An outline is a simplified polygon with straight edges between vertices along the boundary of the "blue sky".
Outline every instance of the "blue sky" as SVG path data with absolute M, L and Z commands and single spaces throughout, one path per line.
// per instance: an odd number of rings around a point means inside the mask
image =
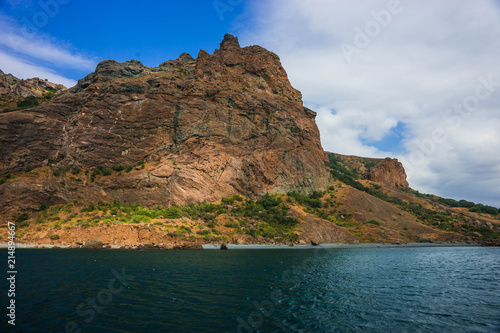
M 109 59 L 120 61 L 135 59 L 154 67 L 187 51 L 195 58 L 201 48 L 212 54 L 226 33 L 237 35 L 242 46 L 258 44 L 278 54 L 293 86 L 302 92 L 304 104 L 317 112 L 317 121 L 324 150 L 345 154 L 372 157 L 396 157 L 405 165 L 410 186 L 422 192 L 485 203 L 500 207 L 500 73 L 500 0 L 464 0 L 458 5 L 455 0 L 356 0 L 252 0 L 156 1 L 0 0 L 0 69 L 21 78 L 39 77 L 70 86 L 94 69 L 99 61 Z
M 61 47 L 76 55 L 80 55 L 89 60 L 94 65 L 101 60 L 110 59 L 121 61 L 136 59 L 148 66 L 156 66 L 164 61 L 177 58 L 181 52 L 187 52 L 195 57 L 201 48 L 211 53 L 219 44 L 226 32 L 235 32 L 235 18 L 242 16 L 244 8 L 243 1 L 134 1 L 130 0 L 110 1 L 86 1 L 50 0 L 41 2 L 29 0 L 8 0 L 2 2 L 0 9 L 4 16 L 11 20 L 10 25 L 15 27 L 19 34 L 30 39 L 45 40 L 57 47 Z M 11 53 L 27 61 L 34 61 L 41 65 L 47 66 L 63 76 L 73 80 L 77 80 L 89 73 L 89 67 L 81 68 L 58 63 L 45 60 L 41 61 L 34 56 L 27 56 L 11 50 Z

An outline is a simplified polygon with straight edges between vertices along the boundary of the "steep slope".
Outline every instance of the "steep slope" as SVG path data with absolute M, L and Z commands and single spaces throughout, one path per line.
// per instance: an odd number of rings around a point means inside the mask
M 78 247 L 90 238 L 98 238 L 106 245 L 134 247 L 154 243 L 165 248 L 175 248 L 213 242 L 284 244 L 390 242 L 460 242 L 500 244 L 499 210 L 494 207 L 421 194 L 409 188 L 404 167 L 395 159 L 377 159 L 326 153 L 322 150 L 314 112 L 303 106 L 300 93 L 291 86 L 277 56 L 258 46 L 240 47 L 236 36 L 227 35 L 212 55 L 201 50 L 196 59 L 186 54 L 155 67 L 147 67 L 135 60 L 120 63 L 110 60 L 99 63 L 96 69 L 68 91 L 37 79 L 21 80 L 2 73 L 3 101 L 28 98 L 45 103 L 37 107 L 0 113 L 0 224 L 5 226 L 7 219 L 16 219 L 18 241 L 70 245 Z M 58 89 L 59 93 L 50 101 L 43 95 Z
M 499 245 L 500 225 L 497 214 L 479 214 L 456 207 L 447 207 L 437 202 L 450 200 L 421 194 L 410 189 L 394 188 L 383 183 L 351 178 L 348 173 L 355 171 L 333 159 L 331 171 L 344 170 L 344 181 L 333 179 L 327 191 L 305 195 L 295 192 L 285 194 L 265 195 L 255 201 L 236 195 L 211 204 L 146 208 L 139 205 L 125 205 L 117 201 L 83 205 L 77 202 L 49 207 L 45 205 L 40 211 L 18 217 L 18 237 L 21 242 L 63 245 L 79 247 L 90 239 L 98 238 L 106 246 L 119 246 L 127 248 L 188 248 L 205 243 L 294 244 L 338 243 L 351 244 L 374 242 L 392 243 L 423 242 L 469 243 Z
M 258 46 L 240 47 L 236 37 L 227 34 L 213 56 L 201 50 L 196 60 L 186 53 L 153 69 L 133 60 L 122 63 L 107 61 L 100 62 L 95 71 L 79 81 L 76 86 L 57 97 L 50 103 L 26 110 L 0 114 L 0 173 L 15 175 L 0 185 L 0 211 L 6 214 L 37 208 L 44 203 L 54 204 L 78 201 L 118 200 L 127 203 L 137 203 L 149 206 L 209 202 L 237 193 L 253 198 L 265 193 L 285 192 L 295 190 L 306 193 L 325 189 L 330 178 L 326 156 L 321 148 L 318 129 L 315 123 L 315 113 L 302 105 L 301 94 L 291 86 L 277 56 Z
M 405 171 L 400 162 L 394 159 L 373 159 L 329 153 L 331 171 L 336 180 L 341 181 L 341 185 L 337 187 L 336 202 L 341 208 L 341 215 L 363 225 L 358 225 L 358 230 L 366 233 L 366 237 L 373 241 L 385 240 L 402 242 L 415 241 L 419 239 L 437 241 L 462 241 L 495 245 L 500 245 L 500 209 L 470 202 L 441 198 L 434 195 L 422 194 L 408 187 Z M 365 230 L 371 224 L 371 230 Z

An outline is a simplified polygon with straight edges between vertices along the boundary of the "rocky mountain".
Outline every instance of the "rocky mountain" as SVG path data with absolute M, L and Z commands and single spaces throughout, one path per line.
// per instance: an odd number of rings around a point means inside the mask
M 409 185 L 406 179 L 406 173 L 402 164 L 396 159 L 386 158 L 385 160 L 371 168 L 366 176 L 366 179 L 376 182 L 381 182 L 392 188 L 397 188 L 408 189 Z
M 409 185 L 407 181 L 407 176 L 403 165 L 396 159 L 389 158 L 381 159 L 369 158 L 331 153 L 336 157 L 345 165 L 356 173 L 360 178 L 383 184 L 391 188 L 409 189 Z
M 16 211 L 36 208 L 44 202 L 51 204 L 69 202 L 73 200 L 114 200 L 151 206 L 210 202 L 236 193 L 253 199 L 265 193 L 296 191 L 307 193 L 326 188 L 330 179 L 326 156 L 321 147 L 314 112 L 303 106 L 300 92 L 292 87 L 277 55 L 258 46 L 240 47 L 236 37 L 227 35 L 212 55 L 202 50 L 195 59 L 186 54 L 152 69 L 135 60 L 120 63 L 110 60 L 99 63 L 95 71 L 79 81 L 77 85 L 61 94 L 48 103 L 31 109 L 0 114 L 0 173 L 16 173 L 51 166 L 50 172 L 33 177 L 21 177 L 5 183 L 0 189 L 0 211 Z M 113 166 L 116 170 L 134 167 L 131 172 L 122 172 L 116 177 L 103 177 Z M 70 170 L 79 176 L 80 181 L 62 180 L 60 174 Z
M 58 93 L 67 89 L 63 85 L 50 82 L 46 79 L 32 78 L 24 80 L 16 78 L 11 74 L 6 74 L 0 70 L 0 112 L 12 110 L 18 108 L 17 104 L 28 98 L 35 98 L 36 101 L 43 103 L 50 99 Z
M 156 67 L 148 67 L 135 60 L 120 63 L 110 60 L 100 62 L 94 71 L 67 90 L 39 79 L 21 80 L 2 73 L 0 93 L 4 101 L 20 98 L 22 107 L 0 113 L 0 221 L 16 220 L 19 241 L 74 246 L 121 246 L 129 248 L 192 248 L 204 243 L 267 243 L 296 244 L 386 242 L 394 243 L 419 242 L 459 242 L 500 244 L 499 210 L 494 207 L 421 194 L 409 187 L 403 165 L 393 158 L 377 159 L 328 153 L 322 149 L 314 112 L 303 106 L 300 92 L 292 87 L 277 55 L 258 46 L 240 47 L 236 37 L 227 34 L 213 55 L 201 50 L 196 58 L 185 53 Z M 27 101 L 42 103 L 33 107 Z

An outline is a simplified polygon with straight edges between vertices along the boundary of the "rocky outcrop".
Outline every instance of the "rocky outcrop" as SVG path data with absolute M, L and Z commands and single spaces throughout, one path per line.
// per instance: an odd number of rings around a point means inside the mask
M 406 179 L 406 174 L 403 165 L 396 159 L 386 158 L 386 159 L 372 167 L 368 172 L 365 178 L 372 181 L 382 183 L 392 188 L 398 188 L 407 189 L 409 185 Z
M 41 103 L 45 102 L 54 95 L 66 90 L 66 87 L 60 84 L 56 84 L 48 81 L 37 78 L 26 79 L 26 80 L 19 79 L 10 74 L 6 74 L 0 70 L 0 112 L 13 110 L 18 108 L 18 103 L 24 99 L 30 97 L 34 97 L 38 98 L 38 102 Z M 46 94 L 50 92 L 49 96 Z
M 63 85 L 50 82 L 46 79 L 44 80 L 37 78 L 32 78 L 24 80 L 16 78 L 11 74 L 6 74 L 0 70 L 0 96 L 5 99 L 6 98 L 15 99 L 29 97 L 29 96 L 42 97 L 42 93 L 49 91 L 58 92 L 67 89 Z
M 226 35 L 219 48 L 211 55 L 201 50 L 196 59 L 184 53 L 178 59 L 165 62 L 154 68 L 148 67 L 135 60 L 120 63 L 110 60 L 99 63 L 95 71 L 79 81 L 77 85 L 57 97 L 51 102 L 35 108 L 0 115 L 0 173 L 22 172 L 29 168 L 37 168 L 52 163 L 54 169 L 66 167 L 84 172 L 115 165 L 134 166 L 145 160 L 145 168 L 122 174 L 109 180 L 84 178 L 77 187 L 50 175 L 44 177 L 45 186 L 61 187 L 62 198 L 73 199 L 112 200 L 149 205 L 183 204 L 214 200 L 237 193 L 250 197 L 256 197 L 266 192 L 272 193 L 296 190 L 307 193 L 325 188 L 329 180 L 326 158 L 320 144 L 319 132 L 315 122 L 316 113 L 303 106 L 300 92 L 291 86 L 277 55 L 258 46 L 240 47 L 236 36 Z M 18 200 L 16 209 L 23 209 L 50 200 L 39 198 L 41 178 L 33 177 L 23 181 L 26 200 Z M 19 179 L 6 182 L 2 187 L 11 186 Z M 0 202 L 0 211 L 6 206 Z
M 103 243 L 100 239 L 96 238 L 98 239 L 90 239 L 86 241 L 85 242 L 82 248 L 89 249 L 102 249 L 103 247 Z

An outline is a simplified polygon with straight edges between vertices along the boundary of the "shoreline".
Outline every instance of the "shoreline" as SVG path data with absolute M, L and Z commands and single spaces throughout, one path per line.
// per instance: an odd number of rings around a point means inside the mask
M 190 250 L 221 250 L 221 245 L 225 245 L 228 250 L 300 250 L 323 249 L 358 249 L 381 248 L 412 248 L 435 247 L 482 247 L 487 245 L 478 244 L 458 243 L 405 243 L 399 244 L 377 243 L 365 243 L 361 244 L 331 244 L 309 245 L 298 245 L 250 244 L 205 244 L 194 246 L 180 246 L 172 248 L 161 247 L 157 245 L 149 244 L 141 244 L 137 246 L 123 246 L 113 245 L 96 249 L 99 250 L 127 250 L 149 251 Z M 29 243 L 19 243 L 15 245 L 16 249 L 92 249 L 81 246 L 67 245 L 41 244 Z M 0 242 L 0 249 L 7 249 L 9 244 Z

